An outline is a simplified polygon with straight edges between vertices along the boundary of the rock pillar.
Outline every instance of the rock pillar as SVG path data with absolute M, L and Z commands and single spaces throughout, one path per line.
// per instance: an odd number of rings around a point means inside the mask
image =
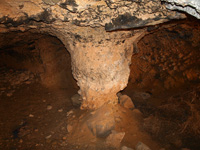
M 131 59 L 133 48 L 134 37 L 138 37 L 141 33 L 134 36 L 129 34 L 128 33 L 129 37 L 123 35 L 122 30 L 118 33 L 106 33 L 104 30 L 105 34 L 104 38 L 100 38 L 104 35 L 102 33 L 96 34 L 98 33 L 86 37 L 88 38 L 83 37 L 80 35 L 76 35 L 73 42 L 71 42 L 70 47 L 70 51 L 72 63 L 72 72 L 74 77 L 77 81 L 77 83 L 80 88 L 79 93 L 82 97 L 83 102 L 81 108 L 84 109 L 96 109 L 100 107 L 106 103 L 115 104 L 118 102 L 117 93 L 125 88 L 127 85 L 130 72 L 129 66 L 131 63 Z M 92 33 L 89 31 L 86 33 Z M 125 33 L 127 34 L 127 30 Z

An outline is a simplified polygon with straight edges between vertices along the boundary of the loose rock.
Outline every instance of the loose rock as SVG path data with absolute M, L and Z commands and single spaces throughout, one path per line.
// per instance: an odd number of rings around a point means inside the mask
M 73 110 L 69 110 L 71 111 L 67 112 L 67 117 L 71 115 L 72 113 L 73 115 Z
M 52 135 L 49 135 L 44 138 L 47 139 L 51 138 Z
M 106 144 L 112 147 L 117 147 L 115 148 L 120 147 L 121 142 L 123 139 L 125 135 L 125 132 L 122 132 L 112 131 L 112 133 L 108 136 L 106 140 Z
M 121 150 L 134 150 L 131 148 L 129 148 L 125 146 L 122 146 Z
M 51 104 L 50 106 L 49 104 L 47 107 L 47 110 L 51 110 L 52 108 Z
M 80 106 L 82 102 L 81 96 L 79 94 L 75 94 L 75 95 L 71 97 L 72 102 L 74 106 Z
M 35 116 L 33 114 L 29 114 L 29 117 L 32 118 Z
M 96 111 L 95 113 L 90 116 L 90 117 L 87 121 L 87 125 L 88 127 L 95 136 L 103 138 L 108 136 L 114 128 L 115 127 L 115 123 L 112 107 L 108 106 L 109 105 L 105 105 L 103 106 L 97 110 Z
M 58 112 L 63 112 L 63 109 L 59 109 Z
M 119 101 L 122 106 L 126 108 L 131 109 L 131 110 L 135 108 L 135 107 L 130 97 L 126 95 L 118 94 Z
M 71 132 L 73 128 L 72 125 L 67 125 L 67 131 L 70 133 Z
M 137 150 L 151 150 L 148 146 L 141 142 L 138 142 L 135 148 Z

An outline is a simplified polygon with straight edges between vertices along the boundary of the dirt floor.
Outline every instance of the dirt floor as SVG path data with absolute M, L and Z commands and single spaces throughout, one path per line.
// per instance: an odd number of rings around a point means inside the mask
M 0 149 L 5 150 L 36 150 L 50 149 L 57 150 L 73 150 L 77 149 L 84 150 L 118 149 L 123 146 L 134 148 L 140 142 L 144 143 L 153 150 L 159 150 L 163 147 L 167 150 L 172 150 L 181 149 L 195 141 L 198 137 L 192 137 L 193 141 L 186 136 L 185 131 L 191 132 L 191 127 L 197 135 L 199 134 L 199 129 L 198 122 L 194 122 L 196 118 L 189 117 L 191 113 L 190 107 L 188 110 L 188 106 L 193 106 L 192 103 L 199 103 L 199 89 L 194 90 L 189 88 L 193 95 L 195 94 L 197 99 L 193 99 L 189 104 L 182 107 L 184 100 L 180 101 L 168 101 L 166 100 L 179 98 L 183 96 L 186 98 L 189 92 L 182 92 L 189 90 L 183 88 L 182 91 L 171 93 L 161 101 L 161 100 L 164 95 L 152 95 L 145 91 L 129 91 L 129 94 L 132 98 L 136 108 L 130 110 L 119 105 L 114 108 L 113 107 L 116 124 L 114 129 L 118 132 L 119 139 L 111 139 L 111 143 L 103 138 L 96 138 L 87 128 L 84 122 L 88 117 L 88 114 L 96 112 L 81 111 L 79 108 L 72 105 L 71 97 L 77 93 L 77 89 L 72 87 L 63 89 L 60 88 L 54 89 L 45 88 L 41 83 L 39 78 L 30 72 L 25 70 L 16 70 L 3 67 L 2 66 L 0 80 L 1 84 L 0 88 L 1 92 L 0 101 Z M 193 121 L 196 125 L 196 131 L 194 128 L 188 121 Z M 199 117 L 198 111 L 191 111 L 197 115 L 192 117 Z M 197 144 L 195 148 L 193 143 L 192 145 L 194 150 L 199 148 Z M 181 139 L 180 136 L 185 134 L 185 139 Z M 159 101 L 161 103 L 155 103 L 155 101 Z M 198 109 L 195 106 L 193 110 Z M 182 122 L 182 128 L 181 128 L 180 124 Z M 182 129 L 182 133 L 178 128 Z M 186 93 L 185 95 L 181 93 Z
M 81 122 L 80 116 L 87 112 L 79 110 L 79 108 L 72 105 L 71 98 L 78 90 L 74 88 L 64 89 L 48 89 L 43 86 L 38 78 L 24 70 L 17 70 L 9 69 L 5 68 L 1 68 L 0 85 L 1 94 L 0 101 L 0 149 L 5 150 L 15 150 L 36 149 L 40 150 L 45 149 L 52 149 L 56 150 L 67 149 L 114 149 L 105 146 L 105 142 L 100 139 L 96 139 L 93 135 L 89 136 L 89 131 L 85 131 L 84 133 L 78 132 L 78 137 L 76 131 L 76 135 L 69 133 L 69 124 L 73 126 L 77 125 L 77 121 Z M 123 128 L 118 130 L 123 130 L 126 135 L 122 143 L 133 148 L 139 141 L 143 141 L 145 143 L 158 149 L 159 147 L 156 142 L 153 142 L 150 136 L 140 129 L 141 124 L 140 123 L 142 115 L 139 111 L 135 110 L 134 113 L 130 110 L 124 110 L 124 108 L 116 108 L 116 113 L 115 115 L 118 119 L 118 124 L 116 128 Z M 75 139 L 73 143 L 73 138 L 80 138 L 82 136 L 87 139 L 79 142 Z M 71 120 L 69 123 L 69 115 Z M 13 86 L 12 83 L 16 83 Z
M 73 89 L 55 89 L 51 90 L 44 87 L 38 82 L 37 77 L 30 79 L 28 75 L 25 80 L 23 80 L 13 88 L 8 79 L 6 83 L 5 77 L 12 76 L 14 70 L 7 70 L 3 69 L 5 70 L 1 70 L 1 76 L 0 83 L 1 87 L 0 108 L 0 149 L 4 150 L 25 149 L 66 149 L 66 140 L 63 138 L 67 135 L 66 126 L 66 113 L 73 108 L 70 102 L 70 97 L 77 92 Z M 25 71 L 21 71 L 20 73 Z

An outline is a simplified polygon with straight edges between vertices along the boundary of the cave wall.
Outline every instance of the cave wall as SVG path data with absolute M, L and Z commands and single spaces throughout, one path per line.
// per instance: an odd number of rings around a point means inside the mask
M 200 57 L 199 53 L 200 47 L 200 37 L 199 33 L 200 31 L 200 27 L 199 22 L 194 22 L 190 21 L 186 21 L 167 25 L 160 28 L 142 38 L 138 43 L 138 47 L 137 51 L 133 54 L 132 58 L 131 73 L 130 72 L 129 86 L 134 87 L 133 89 L 145 89 L 152 92 L 172 90 L 186 85 L 190 83 L 199 83 L 200 79 Z
M 59 88 L 71 88 L 76 87 L 76 83 L 72 76 L 71 69 L 71 59 L 69 53 L 61 42 L 57 38 L 48 35 L 28 32 L 23 33 L 21 32 L 11 32 L 4 34 L 6 33 L 1 34 L 0 39 L 0 67 L 6 67 L 11 69 L 20 70 L 27 70 L 31 72 L 36 76 L 40 77 L 42 84 L 50 88 L 56 87 Z

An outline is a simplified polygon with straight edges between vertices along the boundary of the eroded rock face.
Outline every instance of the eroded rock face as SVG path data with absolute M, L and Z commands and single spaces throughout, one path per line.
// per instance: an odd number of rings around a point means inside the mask
M 82 97 L 83 101 L 82 108 L 97 109 L 105 103 L 110 102 L 114 104 L 117 103 L 117 98 L 116 93 L 121 90 L 125 88 L 128 82 L 130 71 L 129 67 L 131 59 L 133 48 L 133 41 L 140 37 L 144 33 L 142 32 L 134 33 L 128 32 L 129 34 L 125 32 L 121 32 L 121 36 L 119 38 L 118 34 L 113 33 L 109 33 L 104 32 L 102 35 L 101 30 L 87 30 L 88 35 L 83 37 L 79 37 L 75 39 L 72 43 L 69 43 L 71 51 L 70 51 L 72 59 L 72 71 L 77 83 L 80 88 L 79 93 Z
M 6 32 L 19 30 L 23 32 L 31 29 L 35 32 L 44 32 L 58 37 L 63 43 L 69 51 L 71 55 L 73 74 L 80 88 L 79 93 L 83 98 L 82 108 L 94 109 L 98 108 L 107 102 L 114 104 L 117 102 L 117 98 L 116 93 L 125 88 L 127 84 L 129 76 L 129 67 L 134 45 L 146 32 L 146 28 L 132 31 L 116 31 L 117 30 L 135 28 L 162 23 L 174 19 L 178 19 L 185 18 L 185 15 L 178 12 L 168 10 L 159 0 L 135 0 L 137 1 L 103 0 L 98 1 L 92 0 L 74 0 L 70 1 L 66 0 L 32 0 L 28 1 L 22 0 L 2 0 L 0 3 L 0 32 Z M 117 32 L 105 32 L 107 31 L 115 31 Z
M 198 83 L 200 80 L 200 70 L 198 66 L 200 65 L 200 57 L 199 53 L 200 45 L 199 41 L 200 39 L 199 30 L 200 32 L 200 27 L 198 23 L 189 21 L 188 22 L 184 21 L 185 22 L 179 22 L 179 24 L 172 24 L 166 28 L 160 29 L 153 33 L 145 36 L 138 44 L 138 53 L 133 54 L 129 83 L 130 86 L 134 85 L 136 89 L 142 88 L 153 93 L 159 91 L 159 94 L 161 91 L 165 92 L 172 89 L 178 89 L 183 86 L 187 83 Z M 133 87 L 130 89 L 134 89 Z

